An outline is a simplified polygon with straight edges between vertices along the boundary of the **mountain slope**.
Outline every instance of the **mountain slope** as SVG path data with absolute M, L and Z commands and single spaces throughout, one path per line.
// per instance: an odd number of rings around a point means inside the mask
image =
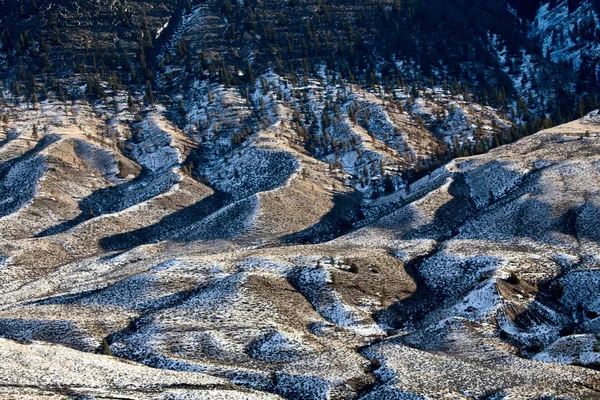
M 82 129 L 69 123 L 70 111 L 64 115 L 57 104 L 35 111 L 56 123 L 37 135 L 57 138 L 36 148 L 30 125 L 15 122 L 1 148 L 5 182 L 22 163 L 39 163 L 43 176 L 32 183 L 33 197 L 18 203 L 19 209 L 0 218 L 2 230 L 1 258 L 0 334 L 10 340 L 51 342 L 80 351 L 68 355 L 84 361 L 108 345 L 113 355 L 163 369 L 208 373 L 242 386 L 291 398 L 378 398 L 411 393 L 436 397 L 443 393 L 479 395 L 501 393 L 528 398 L 535 395 L 592 398 L 597 394 L 599 377 L 593 369 L 559 364 L 593 366 L 596 362 L 598 304 L 580 297 L 582 284 L 591 288 L 596 280 L 598 147 L 600 128 L 597 115 L 536 134 L 478 156 L 457 159 L 399 192 L 361 203 L 362 228 L 323 244 L 274 246 L 277 237 L 313 227 L 327 238 L 345 232 L 326 216 L 336 202 L 315 207 L 314 199 L 335 198 L 328 169 L 274 136 L 259 152 L 258 143 L 241 150 L 254 154 L 286 151 L 303 172 L 268 169 L 270 185 L 252 184 L 249 198 L 243 184 L 221 199 L 207 201 L 216 194 L 172 165 L 162 170 L 151 155 L 173 153 L 185 161 L 186 146 L 176 130 L 149 112 L 141 123 L 147 133 L 136 140 L 143 152 L 128 149 L 138 162 L 123 158 L 119 151 L 90 128 L 102 123 L 88 107 L 74 111 Z M 98 208 L 79 222 L 76 205 L 97 191 L 134 182 L 141 168 L 178 176 L 175 184 L 162 193 L 125 198 L 119 208 Z M 313 217 L 293 214 L 294 198 L 311 193 Z M 54 232 L 52 226 L 69 217 L 77 222 Z M 33 378 L 37 391 L 49 389 Z M 5 386 L 17 382 L 8 376 Z M 549 380 L 556 385 L 538 385 Z
M 598 7 L 594 1 L 556 1 L 537 3 L 497 0 L 488 2 L 423 0 L 369 1 L 209 2 L 0 0 L 0 352 L 6 354 L 0 389 L 6 397 L 251 398 L 323 399 L 436 398 L 597 398 L 600 387 L 600 303 L 594 294 L 598 287 L 600 118 L 598 109 L 595 24 Z

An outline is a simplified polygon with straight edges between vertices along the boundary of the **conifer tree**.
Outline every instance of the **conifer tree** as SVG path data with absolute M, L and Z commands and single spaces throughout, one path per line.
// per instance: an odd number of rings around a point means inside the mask
M 146 100 L 148 104 L 154 104 L 155 101 L 154 98 L 152 86 L 149 80 L 147 83 L 146 98 Z
M 133 111 L 134 103 L 133 99 L 131 95 L 132 94 L 128 92 L 127 105 L 128 103 L 128 109 L 131 113 Z

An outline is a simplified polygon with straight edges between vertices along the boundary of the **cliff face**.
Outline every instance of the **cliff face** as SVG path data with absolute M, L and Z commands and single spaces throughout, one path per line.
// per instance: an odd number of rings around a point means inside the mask
M 593 2 L 572 2 L 545 3 L 533 12 L 530 3 L 497 1 L 486 2 L 426 0 L 315 2 L 296 0 L 283 4 L 279 2 L 181 1 L 174 2 L 124 1 L 102 2 L 33 0 L 29 2 L 5 1 L 0 14 L 3 29 L 0 51 L 0 72 L 6 88 L 32 96 L 34 83 L 44 84 L 46 90 L 77 97 L 81 94 L 63 79 L 82 73 L 96 86 L 97 81 L 123 84 L 135 88 L 150 82 L 164 94 L 176 98 L 190 81 L 207 79 L 247 90 L 250 81 L 269 71 L 296 80 L 319 77 L 319 71 L 368 86 L 396 87 L 407 84 L 433 88 L 456 82 L 468 87 L 481 101 L 497 107 L 498 94 L 517 108 L 526 108 L 536 118 L 543 119 L 552 114 L 556 123 L 582 115 L 570 115 L 578 102 L 569 96 L 583 97 L 594 92 L 596 77 L 596 7 Z M 516 104 L 520 97 L 527 102 L 523 105 Z M 94 89 L 91 94 L 97 98 L 101 93 Z
M 140 57 L 140 48 L 150 51 L 153 40 L 157 43 L 161 32 L 165 31 L 173 17 L 174 24 L 178 20 L 175 16 L 182 6 L 177 2 L 137 1 L 64 1 L 42 0 L 38 1 L 6 1 L 0 12 L 2 36 L 2 50 L 7 58 L 7 63 L 1 72 L 17 74 L 20 79 L 31 73 L 40 78 L 43 73 L 59 77 L 84 70 L 108 74 L 123 70 L 130 73 L 130 65 L 135 66 L 146 56 Z

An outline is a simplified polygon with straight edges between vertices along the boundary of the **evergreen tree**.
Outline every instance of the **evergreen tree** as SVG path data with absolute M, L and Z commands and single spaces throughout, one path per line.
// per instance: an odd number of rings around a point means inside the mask
M 252 70 L 251 65 L 249 60 L 246 60 L 245 74 L 246 76 L 247 81 L 252 84 L 252 82 L 253 84 L 255 79 Z
M 131 95 L 132 94 L 128 92 L 127 105 L 128 103 L 128 110 L 131 112 L 133 112 L 134 103 L 133 99 Z
M 146 97 L 146 102 L 149 104 L 154 104 L 155 101 L 153 93 L 152 85 L 151 85 L 150 81 L 147 82 Z
M 112 352 L 110 348 L 110 346 L 106 338 L 102 340 L 99 352 L 104 355 L 112 356 Z

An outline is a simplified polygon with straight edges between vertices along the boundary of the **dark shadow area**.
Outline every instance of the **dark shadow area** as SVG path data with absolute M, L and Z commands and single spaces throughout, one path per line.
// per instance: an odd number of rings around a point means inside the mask
M 355 223 L 364 218 L 361 209 L 362 194 L 358 192 L 340 193 L 334 195 L 332 200 L 334 204 L 333 208 L 314 225 L 302 231 L 287 235 L 282 238 L 282 241 L 286 243 L 313 244 L 325 242 L 350 232 L 353 228 Z
M 417 287 L 411 295 L 404 299 L 397 301 L 387 308 L 377 311 L 372 317 L 378 325 L 390 327 L 394 330 L 405 328 L 407 322 L 416 323 L 420 321 L 439 304 L 440 296 L 435 295 L 427 285 L 419 273 L 419 267 L 428 259 L 440 250 L 436 248 L 432 252 L 417 258 L 412 261 L 405 264 L 405 271 L 412 279 Z
M 408 328 L 412 330 L 418 328 L 420 323 L 434 310 L 448 308 L 460 303 L 469 294 L 489 278 L 488 271 L 501 265 L 501 260 L 495 257 L 486 257 L 482 259 L 476 254 L 464 258 L 443 253 L 443 244 L 440 244 L 430 252 L 405 263 L 404 269 L 412 279 L 416 286 L 415 290 L 410 296 L 395 302 L 387 308 L 377 312 L 372 316 L 378 324 L 393 331 Z
M 91 218 L 91 216 L 81 213 L 80 215 L 73 219 L 61 223 L 46 229 L 39 233 L 34 236 L 35 238 L 39 238 L 61 233 L 66 231 L 82 223 Z
M 181 229 L 197 222 L 220 209 L 229 203 L 231 197 L 228 193 L 217 192 L 212 195 L 199 201 L 191 206 L 185 208 L 168 215 L 155 224 L 136 230 L 108 237 L 101 240 L 100 244 L 105 251 L 125 251 L 144 244 L 153 243 L 172 238 Z
M 540 6 L 541 1 L 514 0 L 508 0 L 508 4 L 516 10 L 520 17 L 523 17 L 529 20 L 533 20 L 535 17 L 538 10 Z M 557 0 L 551 0 L 550 3 L 554 6 L 557 4 L 552 4 Z
M 76 293 L 75 294 L 61 295 L 40 300 L 35 300 L 26 302 L 25 305 L 29 306 L 34 305 L 36 306 L 41 305 L 54 305 L 75 304 L 79 303 L 86 298 L 91 296 L 102 292 L 105 288 L 96 289 L 88 290 Z
M 163 170 L 154 172 L 144 168 L 135 179 L 121 184 L 100 189 L 80 201 L 79 206 L 81 214 L 71 220 L 63 222 L 47 229 L 37 234 L 36 238 L 48 236 L 64 232 L 91 218 L 106 214 L 115 213 L 150 199 L 166 192 L 174 185 L 178 182 L 178 176 L 170 170 L 166 171 Z
M 422 200 L 430 191 L 418 196 L 409 203 L 399 202 L 397 209 L 382 217 L 371 225 L 372 227 L 393 232 L 396 239 L 401 240 L 429 239 L 439 241 L 446 240 L 458 234 L 459 227 L 478 212 L 477 208 L 471 198 L 470 189 L 463 174 L 455 173 L 453 179 L 448 188 L 448 193 L 453 197 L 437 209 L 431 222 L 414 227 L 412 225 L 419 218 L 417 210 L 410 206 L 412 202 Z M 431 191 L 438 190 L 440 186 L 436 185 Z
M 5 139 L 1 140 L 0 143 L 0 148 L 1 148 L 11 141 L 15 139 L 19 136 L 19 133 L 13 129 L 9 129 L 6 133 L 6 135 Z
M 41 341 L 59 344 L 83 351 L 94 351 L 84 333 L 71 321 L 51 320 L 41 320 L 10 318 L 2 318 L 0 321 L 0 336 L 8 339 L 27 342 L 36 341 Z
M 34 198 L 37 188 L 37 184 L 44 174 L 46 167 L 43 157 L 38 154 L 40 152 L 59 139 L 59 137 L 54 135 L 44 136 L 34 147 L 21 155 L 0 164 L 0 217 L 8 215 L 18 210 Z
M 477 209 L 471 198 L 469 185 L 467 184 L 463 174 L 455 174 L 453 180 L 448 189 L 449 194 L 453 197 L 451 200 L 444 204 L 436 211 L 432 222 L 422 226 L 402 232 L 398 232 L 397 237 L 400 240 L 408 240 L 418 238 L 422 239 L 445 240 L 457 234 L 459 226 L 463 224 L 466 220 L 477 212 Z
M 10 159 L 0 164 L 0 181 L 4 178 L 10 169 L 14 166 L 36 155 L 52 144 L 58 141 L 61 138 L 57 135 L 47 135 L 38 141 L 34 147 L 20 155 L 16 157 Z M 7 138 L 5 141 L 9 139 Z
M 40 300 L 34 300 L 25 304 L 31 306 L 60 305 L 83 305 L 87 304 L 98 305 L 123 306 L 123 300 L 115 296 L 115 292 L 126 288 L 130 285 L 135 288 L 132 292 L 140 289 L 135 281 L 136 275 L 117 281 L 105 287 L 85 291 L 73 294 L 61 295 Z M 198 287 L 190 290 L 175 293 L 152 299 L 139 303 L 131 304 L 131 308 L 139 312 L 146 313 L 175 306 L 181 303 L 190 297 L 200 289 Z M 150 287 L 153 283 L 149 281 L 147 283 Z M 147 290 L 142 287 L 142 291 Z

